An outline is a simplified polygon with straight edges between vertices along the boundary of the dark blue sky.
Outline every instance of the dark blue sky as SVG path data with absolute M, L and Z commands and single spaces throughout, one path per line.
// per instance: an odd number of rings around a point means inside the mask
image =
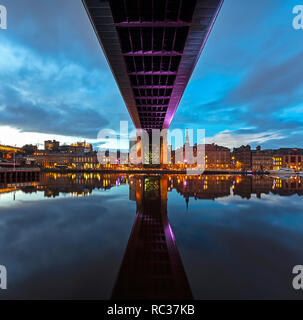
M 208 141 L 231 147 L 249 143 L 254 146 L 261 144 L 265 147 L 295 146 L 302 147 L 303 123 L 302 81 L 303 77 L 303 30 L 293 30 L 292 25 L 293 16 L 292 9 L 300 0 L 226 0 L 174 118 L 171 128 L 205 128 Z M 80 0 L 0 0 L 0 4 L 5 5 L 8 11 L 8 30 L 0 30 L 0 142 L 7 144 L 41 143 L 45 138 L 57 138 L 64 142 L 82 139 L 95 140 L 100 129 L 107 127 L 118 130 L 120 120 L 131 121 L 116 84 Z

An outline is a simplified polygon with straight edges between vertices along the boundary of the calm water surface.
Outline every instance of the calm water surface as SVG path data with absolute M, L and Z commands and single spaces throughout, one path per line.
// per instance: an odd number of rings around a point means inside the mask
M 217 176 L 187 177 L 183 175 L 160 176 L 101 174 L 60 175 L 56 174 L 46 174 L 41 176 L 39 181 L 0 186 L 0 264 L 6 266 L 8 273 L 8 291 L 0 290 L 0 298 L 34 299 L 38 298 L 77 299 L 193 298 L 198 299 L 223 298 L 303 298 L 303 294 L 292 289 L 292 269 L 294 265 L 303 264 L 303 215 L 302 206 L 303 184 L 299 178 L 284 180 L 263 176 L 250 177 L 232 176 Z

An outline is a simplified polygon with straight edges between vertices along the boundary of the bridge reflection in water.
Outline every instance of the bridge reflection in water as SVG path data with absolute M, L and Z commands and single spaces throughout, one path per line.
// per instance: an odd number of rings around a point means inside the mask
M 112 296 L 113 299 L 191 299 L 192 296 L 190 288 L 167 215 L 167 201 L 168 179 L 166 175 L 159 177 L 137 177 L 131 180 L 130 188 L 134 189 L 137 206 L 137 214 L 118 277 Z

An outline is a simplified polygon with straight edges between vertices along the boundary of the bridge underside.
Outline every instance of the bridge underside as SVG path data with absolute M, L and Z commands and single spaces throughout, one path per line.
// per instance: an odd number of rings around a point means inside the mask
M 116 80 L 126 105 L 136 128 L 142 128 L 148 131 L 155 129 L 168 129 L 185 89 L 221 7 L 223 0 L 84 0 L 83 1 L 91 21 Z

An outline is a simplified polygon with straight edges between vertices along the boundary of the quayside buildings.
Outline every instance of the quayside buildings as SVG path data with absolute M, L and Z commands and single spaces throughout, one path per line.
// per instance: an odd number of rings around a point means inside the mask
M 133 153 L 118 151 L 117 152 L 106 150 L 100 155 L 94 150 L 92 145 L 84 141 L 68 145 L 60 145 L 60 141 L 50 140 L 44 142 L 44 149 L 39 149 L 34 145 L 26 145 L 21 148 L 6 146 L 0 146 L 0 167 L 15 166 L 35 166 L 48 169 L 65 169 L 84 170 L 115 169 L 115 170 L 144 168 L 143 164 L 135 164 L 134 157 L 140 159 L 140 151 Z M 214 144 L 204 144 L 205 153 L 203 154 L 205 167 L 206 171 L 227 171 L 245 172 L 249 171 L 258 172 L 267 172 L 270 170 L 277 170 L 287 167 L 296 170 L 303 170 L 303 149 L 297 148 L 263 149 L 259 145 L 254 151 L 248 144 L 232 149 Z M 193 158 L 199 158 L 197 143 L 192 148 L 187 138 L 184 145 L 174 151 L 171 146 L 167 146 L 168 155 L 166 164 L 161 164 L 161 168 L 176 170 L 180 170 L 195 166 L 186 152 L 186 147 L 191 147 L 191 152 Z M 197 160 L 201 163 L 201 159 Z

